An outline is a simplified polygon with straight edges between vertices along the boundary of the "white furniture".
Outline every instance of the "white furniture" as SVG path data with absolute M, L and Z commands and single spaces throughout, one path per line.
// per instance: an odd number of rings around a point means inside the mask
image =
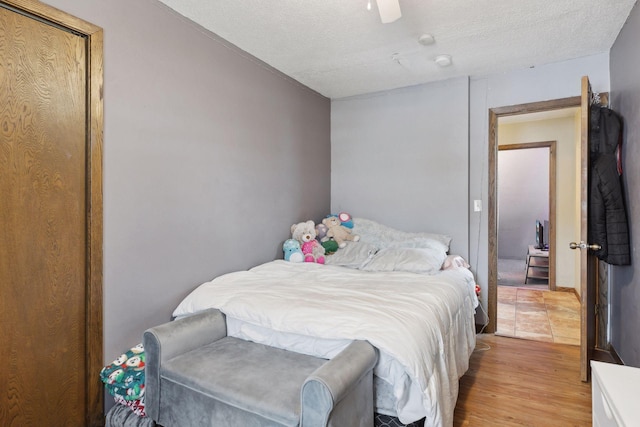
M 625 426 L 637 426 L 640 422 L 640 405 L 638 399 L 640 392 L 640 369 L 638 368 L 595 361 L 591 361 L 592 375 L 592 418 L 594 427 Z

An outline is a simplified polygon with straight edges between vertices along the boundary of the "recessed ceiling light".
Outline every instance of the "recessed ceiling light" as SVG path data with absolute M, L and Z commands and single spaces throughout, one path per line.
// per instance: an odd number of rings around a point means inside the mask
M 452 59 L 450 55 L 439 55 L 434 58 L 434 61 L 438 66 L 442 67 L 446 67 L 451 65 L 452 61 Z
M 431 45 L 435 43 L 435 39 L 433 36 L 433 35 L 425 33 L 420 36 L 418 40 L 419 43 L 426 46 Z

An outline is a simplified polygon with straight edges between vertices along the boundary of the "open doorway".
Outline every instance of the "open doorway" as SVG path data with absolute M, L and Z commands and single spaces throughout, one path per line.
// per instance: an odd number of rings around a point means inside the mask
M 510 132 L 500 132 L 497 163 L 498 219 L 497 235 L 498 247 L 498 283 L 497 334 L 526 339 L 554 342 L 556 337 L 558 341 L 575 344 L 579 343 L 579 306 L 577 298 L 567 294 L 552 296 L 541 291 L 555 290 L 555 279 L 556 165 L 556 141 L 537 142 L 502 145 L 501 141 L 508 140 Z M 523 126 L 515 124 L 507 127 L 509 131 L 516 131 Z M 569 330 L 564 327 L 574 321 L 575 327 Z
M 489 236 L 490 247 L 489 274 L 490 278 L 489 303 L 489 314 L 491 319 L 492 305 L 492 284 L 495 284 L 495 332 L 521 338 L 578 345 L 580 340 L 580 306 L 576 291 L 579 286 L 578 261 L 574 253 L 564 243 L 577 233 L 579 204 L 576 191 L 579 187 L 578 179 L 579 117 L 577 106 L 570 105 L 574 99 L 564 99 L 555 104 L 551 102 L 493 109 L 495 130 L 494 154 L 490 167 L 495 173 L 496 183 L 490 189 L 490 207 L 493 211 L 495 226 Z M 535 148 L 543 148 L 550 166 L 554 155 L 558 162 L 557 167 L 551 167 L 544 173 L 529 175 L 527 179 L 533 180 L 547 175 L 548 205 L 541 207 L 541 212 L 527 212 L 533 207 L 517 206 L 526 211 L 516 212 L 522 220 L 532 224 L 521 226 L 529 229 L 524 240 L 515 243 L 516 248 L 506 249 L 511 257 L 521 260 L 522 286 L 506 287 L 500 286 L 498 262 L 501 252 L 501 236 L 498 232 L 498 224 L 502 220 L 499 205 L 500 164 L 499 153 L 506 151 L 521 151 L 529 161 L 518 168 L 540 169 L 533 155 Z M 527 268 L 531 260 L 529 256 L 536 245 L 536 220 L 548 228 L 544 235 L 550 251 L 542 253 L 548 256 L 547 281 L 527 280 Z M 523 200 L 511 200 L 512 204 L 525 205 Z M 528 289 L 535 283 L 542 285 L 540 289 Z M 556 288 L 570 292 L 551 292 Z M 543 259 L 536 256 L 533 264 Z M 533 190 L 524 190 L 529 195 Z M 537 268 L 538 273 L 546 269 Z
M 521 287 L 532 289 L 545 289 L 555 290 L 555 245 L 550 245 L 550 241 L 555 241 L 556 193 L 556 141 L 513 144 L 499 144 L 498 157 L 498 286 Z M 517 125 L 509 127 L 518 129 Z

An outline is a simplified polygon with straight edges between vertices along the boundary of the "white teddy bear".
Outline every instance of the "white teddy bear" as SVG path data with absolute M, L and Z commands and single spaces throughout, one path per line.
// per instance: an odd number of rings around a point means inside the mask
M 292 238 L 299 241 L 304 255 L 304 262 L 315 262 L 321 264 L 325 264 L 325 249 L 316 239 L 315 221 L 310 220 L 308 221 L 292 225 L 291 230 Z

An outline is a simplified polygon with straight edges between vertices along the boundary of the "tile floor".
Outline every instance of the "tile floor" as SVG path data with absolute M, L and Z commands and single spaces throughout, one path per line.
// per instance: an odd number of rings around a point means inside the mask
M 580 345 L 580 304 L 575 294 L 568 292 L 554 292 L 546 290 L 502 286 L 498 286 L 497 330 L 495 334 L 532 340 L 575 345 Z

